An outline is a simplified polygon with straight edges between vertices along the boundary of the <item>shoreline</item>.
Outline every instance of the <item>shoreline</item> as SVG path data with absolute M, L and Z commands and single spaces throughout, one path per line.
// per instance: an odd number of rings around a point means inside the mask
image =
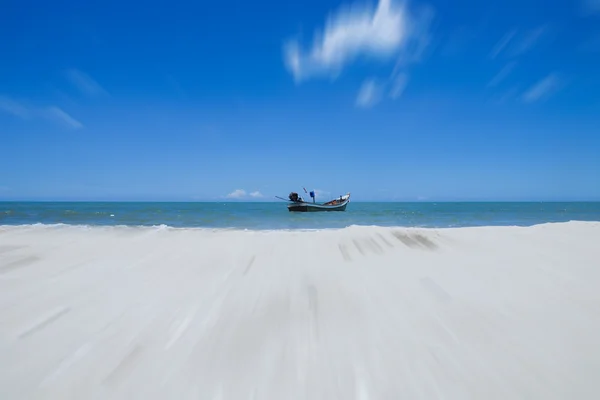
M 394 229 L 417 230 L 443 230 L 494 228 L 532 228 L 553 225 L 595 224 L 600 225 L 600 220 L 569 220 L 571 221 L 548 222 L 534 223 L 526 225 L 492 225 L 444 226 L 437 227 L 423 226 L 376 225 L 369 225 L 353 224 L 343 227 L 305 228 L 255 228 L 221 227 L 185 226 L 172 226 L 164 224 L 154 225 L 90 224 L 46 223 L 18 224 L 0 224 L 0 230 L 23 229 L 31 228 L 48 229 L 52 228 L 95 229 L 129 229 L 177 231 L 220 232 L 262 232 L 266 233 L 287 232 L 303 232 L 342 231 L 350 229 L 378 229 L 387 230 Z

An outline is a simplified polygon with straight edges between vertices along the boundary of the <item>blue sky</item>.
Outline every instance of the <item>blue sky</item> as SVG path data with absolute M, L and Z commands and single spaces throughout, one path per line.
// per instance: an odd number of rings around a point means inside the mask
M 0 20 L 0 200 L 268 200 L 293 190 L 316 189 L 322 198 L 351 191 L 355 200 L 600 200 L 600 0 L 546 1 L 390 1 L 353 2 L 317 0 L 296 1 L 160 2 L 52 2 L 4 0 Z

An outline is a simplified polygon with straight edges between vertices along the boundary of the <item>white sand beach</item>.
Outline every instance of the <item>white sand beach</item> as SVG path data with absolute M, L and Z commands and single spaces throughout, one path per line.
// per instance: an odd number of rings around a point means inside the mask
M 443 399 L 599 399 L 600 393 L 600 223 L 571 222 L 527 227 L 495 227 L 444 229 L 417 229 L 360 227 L 312 232 L 258 232 L 155 228 L 47 226 L 0 226 L 0 399 Z

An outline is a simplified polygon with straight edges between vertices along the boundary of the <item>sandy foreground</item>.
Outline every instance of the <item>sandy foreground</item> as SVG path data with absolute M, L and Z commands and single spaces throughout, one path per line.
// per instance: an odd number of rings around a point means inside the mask
M 600 399 L 600 223 L 571 222 L 530 227 L 494 227 L 429 230 L 360 227 L 314 232 L 244 232 L 154 228 L 45 226 L 0 227 L 0 399 L 518 399 Z

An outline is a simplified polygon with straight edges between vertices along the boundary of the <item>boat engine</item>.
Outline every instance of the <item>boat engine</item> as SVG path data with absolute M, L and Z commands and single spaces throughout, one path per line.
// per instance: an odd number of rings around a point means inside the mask
M 291 201 L 295 202 L 299 201 L 299 198 L 298 193 L 294 192 L 291 192 L 289 195 L 290 202 Z

